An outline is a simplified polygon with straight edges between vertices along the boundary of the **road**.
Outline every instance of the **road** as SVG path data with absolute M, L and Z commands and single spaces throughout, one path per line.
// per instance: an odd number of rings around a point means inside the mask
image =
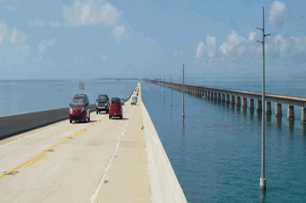
M 70 124 L 68 119 L 63 121 L 40 128 L 5 139 L 0 141 L 0 167 L 1 171 L 0 178 L 0 202 L 114 202 L 150 202 L 150 185 L 148 181 L 146 148 L 142 126 L 141 96 L 138 96 L 138 105 L 130 105 L 130 100 L 123 106 L 124 116 L 122 120 L 118 118 L 109 119 L 107 114 L 103 113 L 96 116 L 96 112 L 91 113 L 91 121 L 84 123 L 74 123 Z

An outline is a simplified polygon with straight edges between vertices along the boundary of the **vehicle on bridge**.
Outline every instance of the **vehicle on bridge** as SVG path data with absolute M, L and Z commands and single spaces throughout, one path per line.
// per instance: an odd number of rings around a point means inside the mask
M 136 105 L 137 101 L 137 96 L 133 95 L 131 98 L 131 105 L 134 105 L 132 104 Z
M 90 121 L 90 115 L 89 100 L 87 95 L 85 94 L 76 94 L 73 98 L 71 104 L 70 102 L 69 119 L 71 124 L 73 120 L 76 121 L 81 121 L 85 122 L 86 120 Z
M 121 98 L 121 105 L 124 105 L 125 103 L 125 102 L 124 98 Z
M 110 104 L 109 103 L 109 99 L 107 95 L 99 95 L 97 100 L 96 98 L 97 103 L 96 101 L 96 114 L 100 113 L 100 111 L 106 111 L 106 113 L 109 113 L 109 108 Z
M 110 102 L 109 115 L 109 119 L 110 119 L 115 116 L 120 118 L 121 120 L 123 117 L 123 111 L 120 99 L 119 97 L 112 97 Z

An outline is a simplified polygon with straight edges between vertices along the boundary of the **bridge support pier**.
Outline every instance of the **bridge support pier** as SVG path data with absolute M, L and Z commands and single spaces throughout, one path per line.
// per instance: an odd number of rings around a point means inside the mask
M 301 118 L 301 123 L 306 123 L 306 108 L 304 107 L 302 107 Z
M 212 99 L 216 100 L 217 98 L 217 92 L 214 92 L 214 98 Z
M 213 93 L 214 92 L 210 91 L 210 98 L 213 99 Z
M 221 99 L 221 94 L 219 93 L 217 93 L 217 101 L 219 102 Z
M 231 99 L 230 104 L 233 105 L 235 104 L 235 96 L 233 95 L 231 95 Z
M 239 107 L 240 107 L 241 103 L 240 100 L 240 96 L 236 96 L 236 106 Z
M 225 94 L 223 93 L 221 93 L 221 102 L 225 102 Z
M 262 110 L 262 101 L 261 100 L 257 100 L 256 111 L 259 112 Z
M 254 110 L 254 99 L 251 99 L 250 97 L 249 102 L 249 108 L 250 110 Z
M 282 112 L 281 103 L 276 103 L 275 113 L 275 117 L 282 117 Z
M 288 105 L 287 118 L 287 120 L 294 120 L 295 119 L 294 116 L 294 106 Z
M 267 101 L 266 103 L 265 112 L 266 114 L 270 115 L 272 113 L 271 110 L 271 102 Z
M 228 103 L 230 103 L 230 95 L 228 94 L 226 94 L 225 102 Z
M 247 98 L 246 97 L 242 97 L 242 108 L 246 108 L 247 106 Z

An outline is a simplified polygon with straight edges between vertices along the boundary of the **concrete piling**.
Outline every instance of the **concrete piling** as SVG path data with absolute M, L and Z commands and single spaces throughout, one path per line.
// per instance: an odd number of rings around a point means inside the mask
M 233 95 L 231 95 L 231 99 L 230 104 L 233 105 L 235 104 L 235 96 Z
M 216 100 L 217 98 L 217 92 L 214 92 L 214 98 L 212 99 Z
M 275 117 L 282 117 L 282 112 L 281 103 L 276 103 L 275 113 Z
M 247 106 L 247 98 L 246 97 L 242 97 L 242 108 L 246 108 Z
M 228 103 L 230 103 L 230 95 L 228 94 L 226 94 L 225 102 Z
M 294 116 L 294 106 L 288 105 L 287 118 L 287 120 L 294 120 L 295 119 Z
M 225 102 L 225 94 L 223 92 L 221 95 L 221 102 Z
M 221 94 L 219 93 L 217 93 L 217 101 L 219 102 L 221 99 Z
M 306 123 L 306 108 L 302 107 L 301 118 L 301 123 Z
M 269 115 L 271 114 L 271 102 L 267 101 L 266 104 L 265 113 Z
M 262 110 L 262 101 L 261 100 L 257 100 L 256 111 L 259 112 Z
M 241 104 L 240 100 L 240 96 L 236 96 L 236 105 L 238 108 Z

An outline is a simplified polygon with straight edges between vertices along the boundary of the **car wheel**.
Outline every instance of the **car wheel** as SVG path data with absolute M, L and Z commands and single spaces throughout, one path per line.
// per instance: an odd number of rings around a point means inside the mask
M 120 119 L 124 118 L 122 117 L 124 116 L 120 116 Z
M 72 123 L 72 120 L 70 120 L 70 123 Z
M 113 116 L 109 116 L 109 119 L 113 118 L 111 117 Z

